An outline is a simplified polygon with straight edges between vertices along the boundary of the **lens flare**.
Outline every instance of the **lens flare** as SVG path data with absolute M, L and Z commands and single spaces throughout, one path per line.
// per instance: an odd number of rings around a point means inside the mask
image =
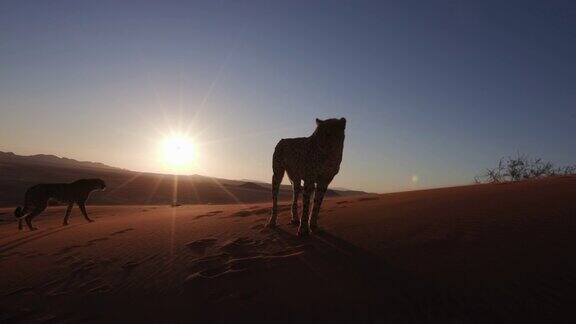
M 165 138 L 161 144 L 161 156 L 165 166 L 176 173 L 185 172 L 191 169 L 196 157 L 196 148 L 192 140 L 186 136 L 174 135 Z

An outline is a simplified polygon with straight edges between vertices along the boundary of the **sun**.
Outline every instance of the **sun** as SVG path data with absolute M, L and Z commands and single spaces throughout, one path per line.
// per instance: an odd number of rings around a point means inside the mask
M 196 158 L 197 153 L 196 148 L 192 139 L 183 135 L 172 135 L 163 139 L 161 143 L 161 158 L 166 167 L 175 172 L 183 172 L 190 170 Z

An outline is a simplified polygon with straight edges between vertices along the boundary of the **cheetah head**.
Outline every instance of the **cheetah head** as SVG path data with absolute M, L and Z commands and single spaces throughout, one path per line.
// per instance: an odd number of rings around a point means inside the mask
M 317 128 L 316 129 L 316 134 L 326 141 L 335 142 L 343 142 L 345 134 L 346 122 L 346 118 L 335 118 L 323 120 L 317 118 L 316 121 Z
M 91 180 L 93 181 L 93 186 L 95 190 L 99 190 L 103 191 L 106 189 L 106 185 L 104 181 L 102 179 L 96 178 Z

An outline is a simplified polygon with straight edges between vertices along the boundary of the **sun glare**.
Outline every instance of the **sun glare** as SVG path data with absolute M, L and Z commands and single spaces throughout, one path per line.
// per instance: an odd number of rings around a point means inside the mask
M 176 135 L 174 136 L 170 136 L 164 139 L 161 145 L 162 151 L 161 153 L 163 161 L 166 167 L 175 172 L 185 172 L 190 170 L 196 158 L 196 149 L 192 140 L 185 136 Z

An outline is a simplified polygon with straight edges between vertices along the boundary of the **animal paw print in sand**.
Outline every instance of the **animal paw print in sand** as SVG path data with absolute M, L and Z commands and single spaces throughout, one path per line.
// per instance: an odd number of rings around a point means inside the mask
M 259 286 L 249 283 L 258 281 L 262 272 L 278 267 L 298 267 L 302 266 L 300 257 L 309 252 L 310 247 L 305 245 L 283 246 L 277 245 L 269 237 L 261 240 L 245 237 L 241 237 L 225 242 L 219 246 L 220 254 L 205 256 L 194 261 L 189 268 L 190 274 L 185 280 L 184 286 L 186 291 L 192 295 L 204 294 L 203 298 L 212 302 L 219 302 L 225 299 L 247 298 L 244 292 L 250 295 L 257 294 Z M 239 281 L 238 277 L 243 277 Z M 221 287 L 217 289 L 213 287 Z

